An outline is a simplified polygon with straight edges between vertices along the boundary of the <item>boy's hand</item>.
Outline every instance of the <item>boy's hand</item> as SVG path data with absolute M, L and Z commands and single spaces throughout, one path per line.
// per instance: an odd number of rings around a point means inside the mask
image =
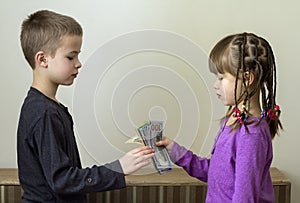
M 168 152 L 172 152 L 171 151 L 173 145 L 173 141 L 167 137 L 165 136 L 163 136 L 162 140 L 157 142 L 156 141 L 156 146 L 165 146 L 168 151 Z
M 145 166 L 150 164 L 152 161 L 151 159 L 154 155 L 154 151 L 151 147 L 147 146 L 143 146 L 143 147 L 136 148 L 128 152 L 122 157 L 119 160 L 120 163 L 124 173 L 126 175 L 130 174 Z

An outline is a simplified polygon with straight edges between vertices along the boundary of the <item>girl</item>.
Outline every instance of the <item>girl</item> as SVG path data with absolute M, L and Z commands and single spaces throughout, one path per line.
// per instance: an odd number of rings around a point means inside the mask
M 251 33 L 243 33 L 228 36 L 219 41 L 212 50 L 209 57 L 210 59 L 209 67 L 211 72 L 217 75 L 217 80 L 214 85 L 217 96 L 225 106 L 229 107 L 227 112 L 221 122 L 221 127 L 217 136 L 211 152 L 211 158 L 205 158 L 199 157 L 170 139 L 166 137 L 161 141 L 156 144 L 159 146 L 165 145 L 173 162 L 186 170 L 188 174 L 201 180 L 207 182 L 208 187 L 206 201 L 208 203 L 268 203 L 274 201 L 274 193 L 269 170 L 272 160 L 272 139 L 278 132 L 278 128 L 282 126 L 279 120 L 280 110 L 275 101 L 276 91 L 276 66 L 272 48 L 266 40 Z

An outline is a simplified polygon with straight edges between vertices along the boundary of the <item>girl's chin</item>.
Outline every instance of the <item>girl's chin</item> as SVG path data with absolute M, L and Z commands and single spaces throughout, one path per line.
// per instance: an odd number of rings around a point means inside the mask
M 234 106 L 235 104 L 224 101 L 222 101 L 222 102 L 224 106 L 229 106 L 227 107 L 231 106 Z

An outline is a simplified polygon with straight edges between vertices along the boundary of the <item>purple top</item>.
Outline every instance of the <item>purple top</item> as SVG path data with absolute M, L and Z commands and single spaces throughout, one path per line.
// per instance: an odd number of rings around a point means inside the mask
M 271 177 L 269 171 L 273 156 L 272 151 L 272 141 L 269 130 L 269 126 L 264 118 L 258 126 L 258 118 L 252 118 L 255 122 L 247 126 L 248 132 L 244 125 L 239 129 L 232 131 L 230 126 L 225 126 L 225 121 L 221 126 L 211 153 L 211 158 L 203 158 L 199 157 L 175 142 L 170 153 L 171 160 L 176 164 L 184 168 L 189 175 L 206 182 L 208 187 L 207 191 L 206 202 L 210 203 L 269 203 L 274 202 L 274 194 Z

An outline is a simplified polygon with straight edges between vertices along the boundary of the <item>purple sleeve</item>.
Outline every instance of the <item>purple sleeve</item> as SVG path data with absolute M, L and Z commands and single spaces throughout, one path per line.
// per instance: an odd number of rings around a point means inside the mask
M 235 186 L 232 202 L 237 203 L 247 202 L 256 203 L 261 201 L 262 195 L 266 199 L 272 199 L 272 185 L 266 187 L 266 184 L 271 184 L 269 170 L 272 159 L 272 150 L 271 141 L 268 137 L 260 133 L 252 134 L 244 133 L 246 134 L 241 134 L 237 144 L 236 159 L 236 163 Z M 271 191 L 261 191 L 262 187 Z M 271 197 L 266 197 L 265 195 L 269 195 Z
M 189 175 L 198 179 L 202 181 L 207 182 L 207 176 L 209 165 L 210 159 L 205 158 L 201 158 L 194 154 L 189 150 L 188 150 L 182 146 L 181 146 L 175 142 L 174 142 L 170 155 L 171 160 L 177 165 L 183 167 Z

